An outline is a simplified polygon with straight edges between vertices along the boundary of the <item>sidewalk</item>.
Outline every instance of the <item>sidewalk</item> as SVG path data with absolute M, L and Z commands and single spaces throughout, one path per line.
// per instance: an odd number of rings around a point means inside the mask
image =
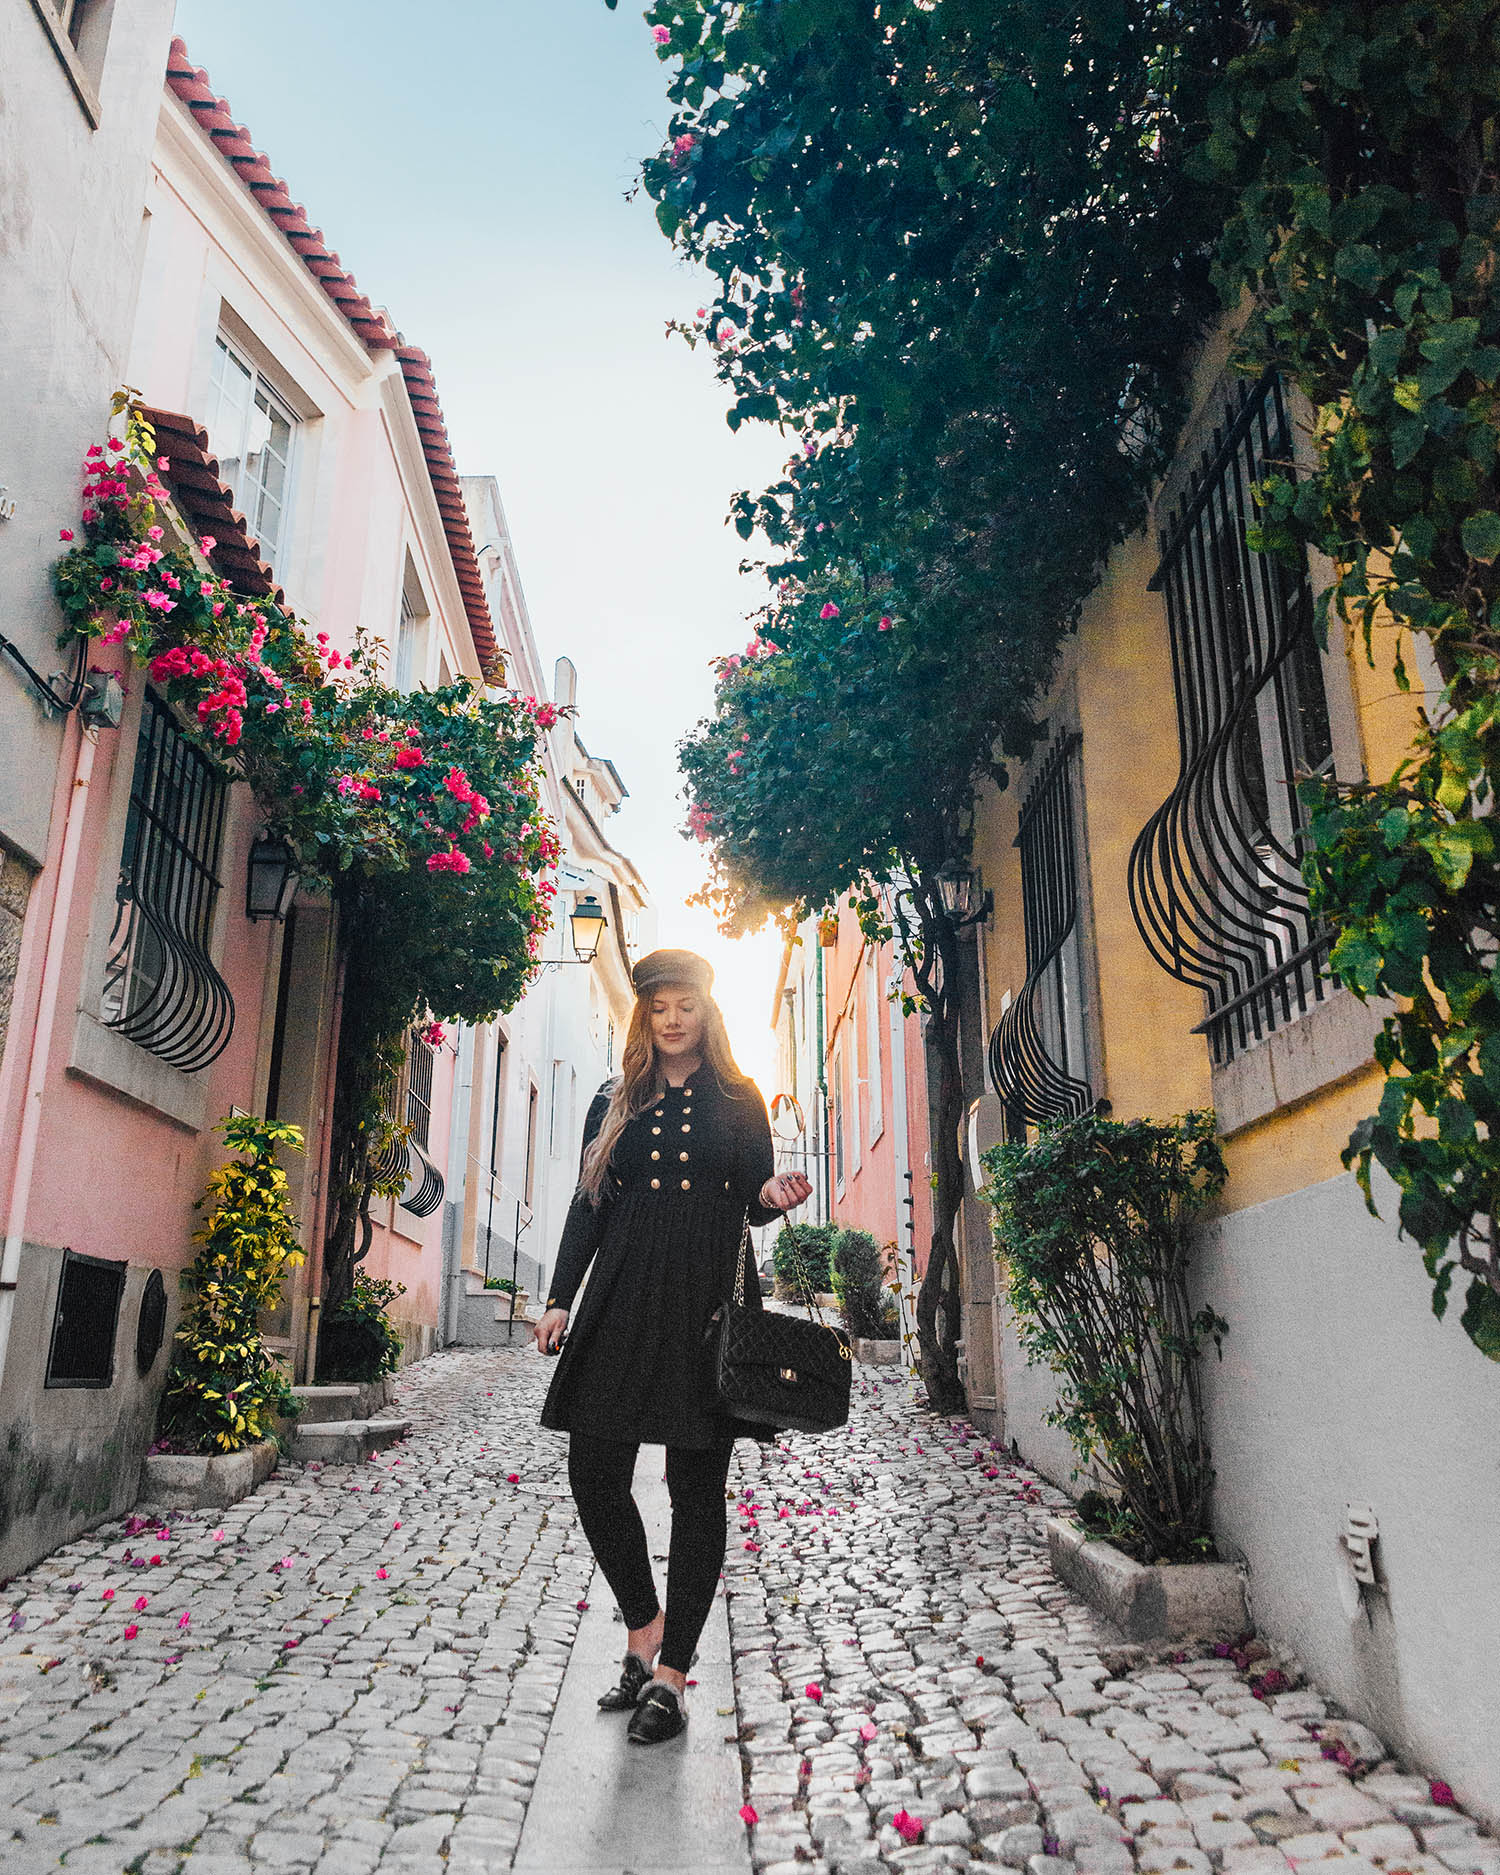
M 234 1511 L 139 1528 L 106 1525 L 0 1590 L 0 1870 L 9 1875 L 64 1868 L 92 1875 L 460 1875 L 742 1868 L 806 1875 L 1005 1864 L 1031 1875 L 1273 1875 L 1328 1861 L 1312 1875 L 1500 1875 L 1500 1849 L 1422 1777 L 1404 1773 L 1360 1726 L 1321 1726 L 1330 1710 L 1290 1661 L 1267 1655 L 1244 1670 L 1217 1654 L 1153 1660 L 1115 1642 L 1049 1571 L 1041 1523 L 1059 1497 L 964 1428 L 919 1412 L 906 1377 L 858 1368 L 852 1426 L 839 1434 L 738 1447 L 725 1590 L 702 1646 L 687 1736 L 663 1748 L 632 1751 L 592 1707 L 622 1652 L 622 1634 L 582 1540 L 566 1488 L 563 1442 L 535 1425 L 548 1367 L 529 1352 L 486 1351 L 438 1355 L 400 1377 L 411 1439 L 362 1467 L 288 1468 Z M 640 1474 L 655 1550 L 665 1549 L 659 1473 L 648 1450 Z M 1292 1683 L 1257 1700 L 1248 1682 L 1275 1667 Z

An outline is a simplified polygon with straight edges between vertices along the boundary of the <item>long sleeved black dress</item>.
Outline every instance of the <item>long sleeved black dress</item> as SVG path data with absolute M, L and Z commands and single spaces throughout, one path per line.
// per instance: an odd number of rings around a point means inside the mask
M 703 1449 L 729 1436 L 765 1436 L 765 1431 L 718 1412 L 712 1381 L 710 1318 L 732 1293 L 743 1226 L 766 1224 L 781 1214 L 760 1204 L 758 1193 L 775 1168 L 766 1105 L 752 1082 L 725 1085 L 705 1063 L 681 1088 L 667 1087 L 652 1105 L 628 1123 L 616 1144 L 604 1196 L 597 1208 L 581 1190 L 575 1194 L 563 1232 L 547 1307 L 570 1308 L 591 1262 L 594 1266 L 552 1378 L 540 1420 L 545 1427 L 607 1439 Z M 601 1126 L 613 1083 L 605 1083 L 591 1104 L 584 1130 L 585 1148 Z M 754 1266 L 747 1270 L 746 1304 L 761 1306 Z

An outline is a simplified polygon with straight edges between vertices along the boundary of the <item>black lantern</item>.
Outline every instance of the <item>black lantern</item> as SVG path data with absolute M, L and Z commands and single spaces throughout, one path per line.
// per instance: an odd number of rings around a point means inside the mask
M 598 946 L 607 922 L 603 909 L 594 894 L 590 892 L 577 901 L 569 919 L 575 956 L 582 963 L 592 963 L 597 955 Z
M 954 925 L 960 927 L 977 922 L 987 916 L 992 905 L 992 896 L 987 892 L 981 894 L 977 872 L 950 866 L 937 873 L 936 882 L 943 909 Z
M 263 919 L 285 920 L 298 879 L 295 857 L 285 838 L 268 828 L 253 842 L 248 861 L 246 892 L 246 917 L 252 921 Z

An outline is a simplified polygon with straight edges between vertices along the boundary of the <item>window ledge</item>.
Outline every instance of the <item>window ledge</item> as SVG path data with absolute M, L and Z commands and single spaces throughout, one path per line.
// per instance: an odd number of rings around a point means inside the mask
M 1228 1137 L 1276 1111 L 1299 1102 L 1367 1067 L 1373 1061 L 1373 1040 L 1386 1016 L 1396 1009 L 1386 998 L 1363 1004 L 1348 990 L 1334 989 L 1324 1001 L 1221 1068 L 1213 1069 L 1213 1099 L 1221 1135 Z
M 68 78 L 78 103 L 93 130 L 98 128 L 101 114 L 97 92 L 73 45 L 47 0 L 32 0 L 33 9 L 49 38 L 54 51 Z
M 68 1071 L 125 1097 L 195 1132 L 203 1130 L 207 1116 L 208 1086 L 204 1075 L 189 1075 L 165 1063 L 84 1011 L 78 1013 Z

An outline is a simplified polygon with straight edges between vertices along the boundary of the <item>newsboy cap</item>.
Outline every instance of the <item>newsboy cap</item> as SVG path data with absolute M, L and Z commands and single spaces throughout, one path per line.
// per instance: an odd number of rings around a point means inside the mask
M 633 967 L 632 982 L 637 994 L 650 993 L 666 985 L 689 988 L 706 995 L 710 994 L 714 973 L 708 962 L 696 953 L 681 949 L 657 949 L 639 960 Z

